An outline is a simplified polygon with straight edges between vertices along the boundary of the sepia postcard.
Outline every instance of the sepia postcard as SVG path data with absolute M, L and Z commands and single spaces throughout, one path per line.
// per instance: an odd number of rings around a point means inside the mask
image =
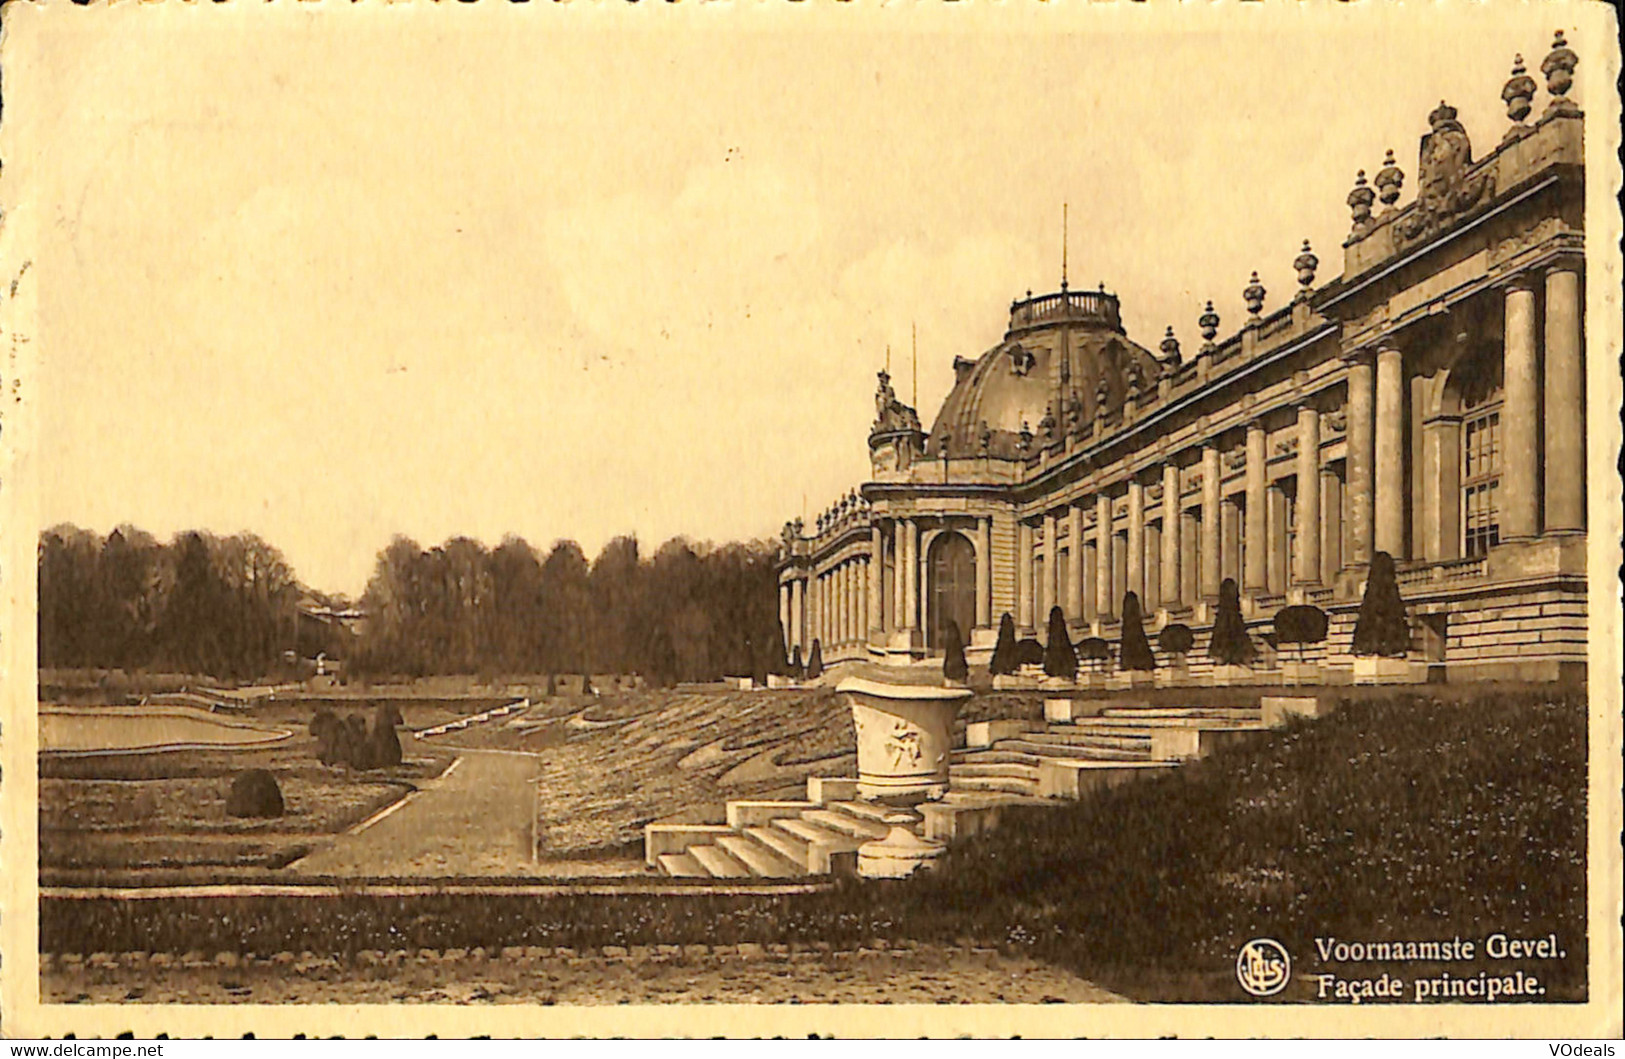
M 931 0 L 230 2 L 13 0 L 0 42 L 0 587 L 0 1031 L 9 1036 L 1613 1037 L 1622 1034 L 1620 66 L 1617 12 L 1604 2 L 1223 3 Z

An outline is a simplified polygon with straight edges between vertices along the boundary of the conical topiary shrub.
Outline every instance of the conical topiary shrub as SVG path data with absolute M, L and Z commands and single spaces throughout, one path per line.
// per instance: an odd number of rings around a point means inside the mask
M 796 644 L 793 649 L 789 667 L 789 675 L 796 680 L 804 679 L 805 674 L 805 668 L 802 657 L 800 644 Z
M 1076 679 L 1077 658 L 1070 640 L 1063 611 L 1059 606 L 1053 606 L 1049 614 L 1048 627 L 1048 643 L 1045 649 L 1044 668 L 1046 676 L 1068 680 Z
M 251 769 L 238 774 L 233 780 L 227 796 L 226 809 L 229 816 L 248 818 L 266 818 L 282 816 L 285 810 L 283 798 L 278 783 L 271 773 L 262 769 Z
M 1234 578 L 1226 578 L 1221 584 L 1218 604 L 1209 649 L 1210 658 L 1222 665 L 1250 665 L 1256 656 L 1256 648 L 1249 636 L 1240 612 L 1238 589 Z
M 960 631 L 956 621 L 948 620 L 945 630 L 945 652 L 943 673 L 946 680 L 961 683 L 966 681 L 969 672 Z
M 1015 628 L 1012 616 L 1007 611 L 1001 618 L 996 642 L 989 668 L 990 674 L 996 676 L 1013 674 L 1020 664 Z
M 379 706 L 375 712 L 370 740 L 371 744 L 371 757 L 376 767 L 392 767 L 400 764 L 402 760 L 402 749 L 395 726 L 400 720 L 399 710 L 392 704 L 386 703 Z
M 815 679 L 822 675 L 823 668 L 820 639 L 815 638 L 812 643 L 806 668 L 806 679 Z
M 1149 671 L 1155 669 L 1155 659 L 1144 631 L 1140 600 L 1135 592 L 1130 591 L 1124 597 L 1122 611 L 1122 626 L 1119 658 L 1121 668 L 1126 670 Z
M 1352 653 L 1358 656 L 1400 657 L 1406 655 L 1410 645 L 1410 634 L 1405 605 L 1400 595 L 1394 561 L 1388 553 L 1380 551 L 1374 554 L 1353 637 Z

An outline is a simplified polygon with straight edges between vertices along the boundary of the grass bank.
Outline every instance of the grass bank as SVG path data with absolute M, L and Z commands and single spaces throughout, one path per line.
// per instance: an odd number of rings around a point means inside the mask
M 1278 1000 L 1314 1000 L 1315 974 L 1422 976 L 1533 973 L 1548 991 L 1538 999 L 1585 999 L 1585 704 L 1582 694 L 1553 691 L 1485 694 L 1451 701 L 1425 695 L 1351 701 L 1328 720 L 1294 726 L 1162 777 L 1108 791 L 1078 805 L 1013 812 L 996 833 L 951 849 L 942 871 L 900 883 L 845 883 L 826 893 L 789 897 L 520 897 L 126 902 L 47 901 L 41 911 L 42 947 L 54 951 L 201 950 L 350 952 L 361 949 L 829 941 L 858 944 L 872 938 L 993 945 L 1067 967 L 1112 990 L 1146 1001 L 1247 1001 L 1234 980 L 1235 953 L 1247 938 L 1272 936 L 1293 954 L 1298 974 Z M 1475 941 L 1481 958 L 1460 964 L 1332 964 L 1317 957 L 1316 938 L 1367 942 L 1456 938 Z M 1498 961 L 1482 959 L 1484 938 L 1496 932 L 1530 939 L 1556 933 L 1563 957 Z

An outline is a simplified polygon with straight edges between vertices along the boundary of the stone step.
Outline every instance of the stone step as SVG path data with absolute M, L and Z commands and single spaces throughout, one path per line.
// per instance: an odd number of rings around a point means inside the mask
M 1100 734 L 1123 734 L 1144 736 L 1150 731 L 1169 728 L 1192 727 L 1215 728 L 1242 727 L 1259 723 L 1258 718 L 1162 717 L 1145 717 L 1114 716 L 1110 717 L 1085 718 L 1072 722 L 1068 728 Z
M 744 828 L 744 833 L 789 861 L 805 872 L 812 872 L 810 842 L 786 830 L 768 825 L 757 825 Z
M 687 852 L 699 862 L 711 876 L 719 878 L 746 878 L 753 875 L 748 866 L 719 846 L 708 844 L 691 847 Z
M 1090 731 L 1057 730 L 1031 733 L 1022 738 L 1027 741 L 1043 744 L 1098 747 L 1112 749 L 1138 749 L 1146 745 L 1150 738 L 1149 730 L 1119 734 Z
M 1037 743 L 1010 741 L 1009 749 L 1019 750 L 1044 757 L 1076 758 L 1098 760 L 1135 761 L 1149 759 L 1150 752 L 1149 741 L 1139 750 L 1129 750 L 1097 747 L 1085 745 L 1071 745 L 1064 743 Z
M 862 841 L 874 838 L 880 838 L 889 833 L 889 826 L 866 818 L 861 818 L 832 809 L 816 809 L 802 812 L 802 819 L 828 829 L 846 834 Z
M 1034 765 L 1039 764 L 1039 756 L 1029 753 L 1005 750 L 987 749 L 985 750 L 954 750 L 950 758 L 950 764 L 973 763 L 979 764 L 990 763 L 1004 763 Z
M 912 822 L 915 818 L 914 814 L 893 807 L 861 801 L 843 801 L 834 803 L 831 807 L 847 814 L 877 823 L 888 824 L 893 822 L 904 823 Z
M 769 878 L 791 878 L 806 874 L 796 864 L 748 835 L 731 835 L 719 838 L 716 843 L 746 865 L 753 875 Z
M 1039 770 L 1037 764 L 993 763 L 971 762 L 962 764 L 951 764 L 950 769 L 950 778 L 973 776 L 982 776 L 986 777 L 1001 776 L 1029 780 L 1036 784 Z
M 671 853 L 659 855 L 658 862 L 663 872 L 668 876 L 686 878 L 709 878 L 711 874 L 703 864 L 690 853 Z
M 871 836 L 857 836 L 829 828 L 804 818 L 784 818 L 774 822 L 773 827 L 781 829 L 806 842 L 826 848 L 833 852 L 847 852 L 854 851 L 864 842 L 869 840 Z
M 1102 711 L 1102 716 L 1110 718 L 1194 718 L 1224 720 L 1259 721 L 1262 717 L 1262 710 L 1254 708 L 1189 707 L 1111 707 Z
M 953 775 L 950 781 L 950 790 L 963 792 L 974 791 L 998 791 L 1021 795 L 1036 795 L 1038 790 L 1037 779 L 1030 780 L 1016 777 L 994 776 L 967 776 Z

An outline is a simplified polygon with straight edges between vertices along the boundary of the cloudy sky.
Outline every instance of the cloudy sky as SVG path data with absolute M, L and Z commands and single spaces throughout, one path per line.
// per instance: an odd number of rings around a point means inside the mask
M 1117 291 L 1130 335 L 1153 348 L 1170 322 L 1189 349 L 1208 296 L 1233 330 L 1253 268 L 1279 306 L 1295 286 L 1290 262 L 1309 237 L 1328 280 L 1339 270 L 1351 179 L 1393 147 L 1414 191 L 1417 143 L 1431 108 L 1447 97 L 1484 153 L 1507 127 L 1499 91 L 1519 50 L 1536 74 L 1554 28 L 1576 24 L 1566 4 L 1189 10 L 1180 15 L 1011 3 L 994 9 L 590 8 L 584 5 L 126 6 L 92 12 L 60 4 L 7 53 L 7 178 L 35 235 L 39 513 L 43 524 L 256 531 L 283 549 L 307 583 L 356 594 L 389 536 L 578 538 L 592 555 L 609 536 L 728 538 L 767 535 L 865 478 L 874 375 L 889 342 L 906 401 L 910 322 L 918 325 L 919 400 L 928 423 L 949 384 L 954 355 L 975 356 L 1000 338 L 1010 298 L 1059 283 L 1061 203 L 1070 202 L 1072 284 Z

